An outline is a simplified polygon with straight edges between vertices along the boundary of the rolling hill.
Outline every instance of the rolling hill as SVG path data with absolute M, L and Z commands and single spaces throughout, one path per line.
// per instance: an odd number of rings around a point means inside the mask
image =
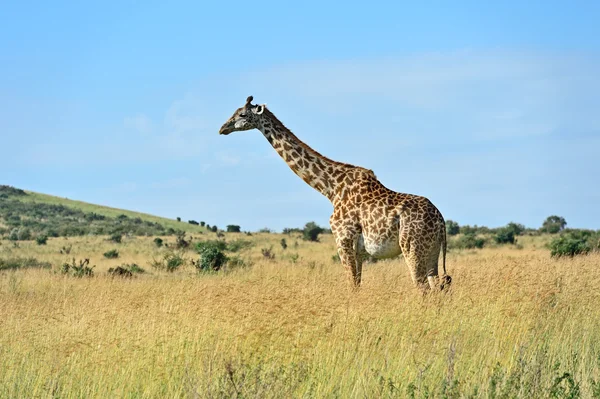
M 138 212 L 119 209 L 18 189 L 13 187 L 0 185 L 0 235 L 10 234 L 16 229 L 29 230 L 33 235 L 45 234 L 51 236 L 70 236 L 90 234 L 106 234 L 119 233 L 137 235 L 170 235 L 180 231 L 191 233 L 198 233 L 208 231 L 205 227 Z

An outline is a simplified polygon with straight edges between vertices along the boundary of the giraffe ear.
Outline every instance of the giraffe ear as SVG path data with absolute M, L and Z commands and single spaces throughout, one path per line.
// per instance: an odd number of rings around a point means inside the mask
M 257 105 L 254 109 L 253 107 L 252 112 L 258 115 L 261 115 L 264 111 L 265 106 L 264 104 L 262 105 Z

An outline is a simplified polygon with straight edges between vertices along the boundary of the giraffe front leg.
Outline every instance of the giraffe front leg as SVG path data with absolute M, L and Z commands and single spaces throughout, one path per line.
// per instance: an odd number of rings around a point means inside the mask
M 340 257 L 341 262 L 345 268 L 349 279 L 355 287 L 360 286 L 361 280 L 361 271 L 358 270 L 358 259 L 356 251 L 355 239 L 348 238 L 344 239 L 337 240 L 338 249 L 338 253 Z M 361 268 L 362 270 L 362 263 Z

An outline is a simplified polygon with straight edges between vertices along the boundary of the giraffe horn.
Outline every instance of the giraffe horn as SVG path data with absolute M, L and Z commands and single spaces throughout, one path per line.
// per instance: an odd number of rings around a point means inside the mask
M 253 96 L 252 95 L 248 97 L 246 101 L 246 105 L 250 105 L 253 100 Z

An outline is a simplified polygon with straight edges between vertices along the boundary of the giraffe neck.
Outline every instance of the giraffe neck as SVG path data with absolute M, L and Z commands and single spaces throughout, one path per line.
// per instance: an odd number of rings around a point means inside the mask
M 265 108 L 262 118 L 262 125 L 259 129 L 271 144 L 275 150 L 288 165 L 294 173 L 304 180 L 305 182 L 332 201 L 340 185 L 344 184 L 346 173 L 349 169 L 357 168 L 352 165 L 334 161 L 322 155 L 308 146 L 297 137 L 278 120 L 269 110 Z

